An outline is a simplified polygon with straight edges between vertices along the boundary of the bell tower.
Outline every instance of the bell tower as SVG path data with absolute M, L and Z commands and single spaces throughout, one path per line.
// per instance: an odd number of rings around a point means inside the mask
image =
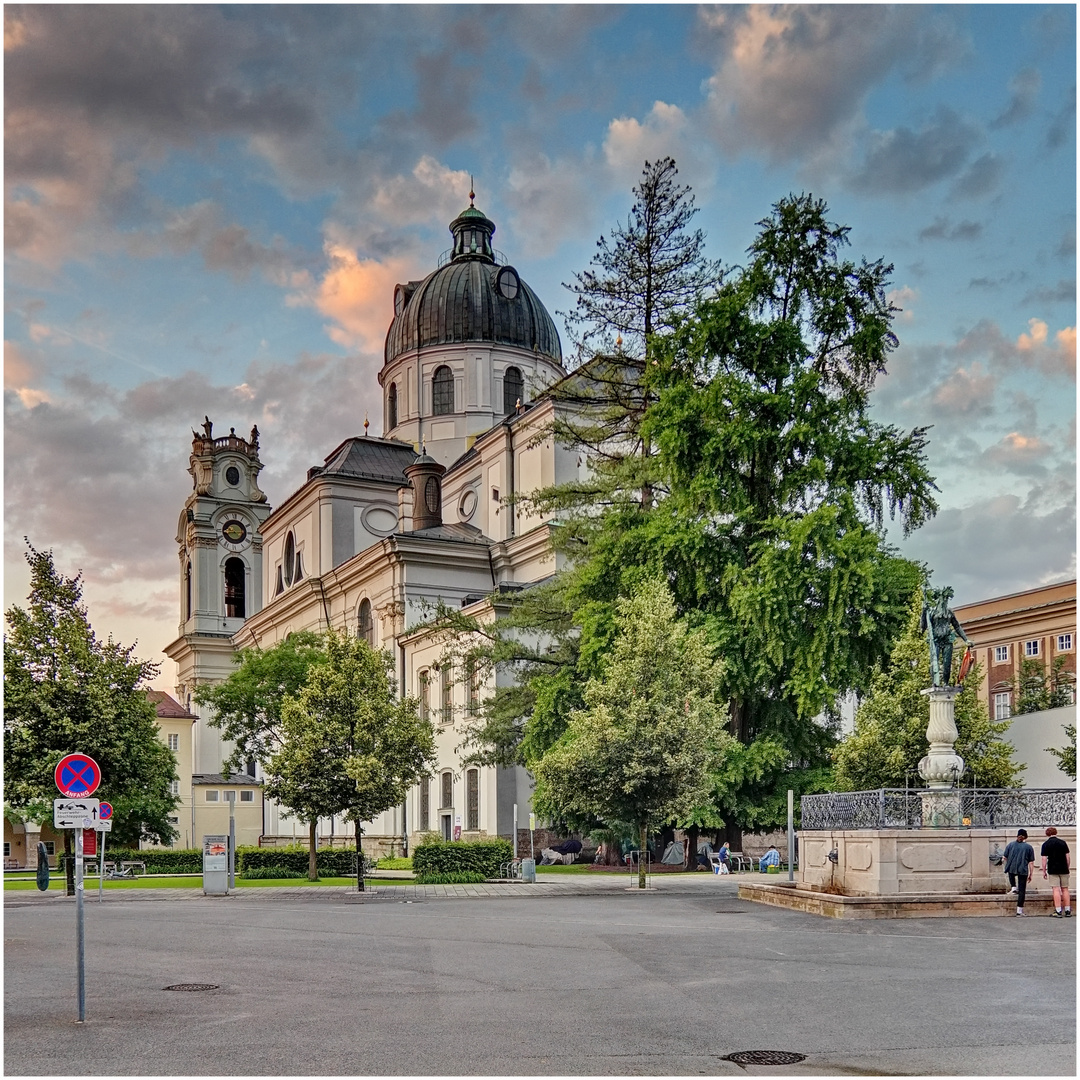
M 165 654 L 178 663 L 177 700 L 196 712 L 190 696 L 198 684 L 226 679 L 233 669 L 231 639 L 247 619 L 262 608 L 262 524 L 271 512 L 265 496 L 256 483 L 261 468 L 257 426 L 246 439 L 231 429 L 228 435 L 214 438 L 212 421 L 205 417 L 202 433 L 194 431 L 188 468 L 194 485 L 180 516 L 176 538 L 179 551 L 179 623 L 177 639 L 164 648 Z M 218 772 L 225 752 L 216 731 L 200 723 L 196 727 L 195 772 Z

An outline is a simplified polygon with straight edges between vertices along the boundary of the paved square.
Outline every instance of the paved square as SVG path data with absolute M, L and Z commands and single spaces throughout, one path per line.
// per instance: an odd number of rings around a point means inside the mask
M 625 893 L 622 881 L 563 882 L 534 894 L 517 884 L 512 897 L 405 894 L 386 888 L 363 898 L 312 890 L 303 895 L 248 890 L 228 898 L 137 899 L 132 891 L 86 903 L 87 1024 L 76 1025 L 74 907 L 66 898 L 7 893 L 5 908 L 5 1068 L 8 1075 L 675 1074 L 839 1074 L 1075 1075 L 1075 923 L 1063 920 L 998 918 L 839 922 L 738 901 L 733 880 L 703 875 L 658 881 L 656 892 Z M 807 1055 L 799 1066 L 741 1068 L 723 1057 L 739 1050 L 785 1050 Z M 162 989 L 177 983 L 211 983 L 221 989 L 186 993 Z

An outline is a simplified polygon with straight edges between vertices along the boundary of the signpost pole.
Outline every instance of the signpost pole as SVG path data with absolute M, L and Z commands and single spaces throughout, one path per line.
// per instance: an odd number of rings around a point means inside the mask
M 83 831 L 81 827 L 75 829 L 75 865 L 77 960 L 77 976 L 78 1022 L 83 1023 L 85 1019 L 84 919 L 83 901 L 84 893 Z
M 98 854 L 99 866 L 99 905 L 103 900 L 103 885 L 105 870 L 105 837 L 106 833 L 103 829 L 99 834 L 98 839 L 98 844 L 99 850 Z
M 515 801 L 513 805 L 513 858 L 517 859 L 518 841 L 518 805 Z
M 229 792 L 229 811 L 230 815 L 229 822 L 229 841 L 228 886 L 231 889 L 235 889 L 235 821 L 234 817 L 235 797 L 235 792 Z

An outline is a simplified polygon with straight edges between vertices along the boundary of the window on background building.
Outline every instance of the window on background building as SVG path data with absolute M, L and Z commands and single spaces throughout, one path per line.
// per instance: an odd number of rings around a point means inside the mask
M 1038 639 L 1025 641 L 1024 645 L 1025 651 L 1025 656 L 1030 657 L 1034 657 L 1040 655 L 1040 643 Z
M 510 414 L 514 412 L 519 401 L 523 398 L 524 390 L 524 383 L 521 371 L 515 367 L 509 367 L 504 374 L 503 383 L 503 414 Z
M 11 844 L 8 842 L 4 842 L 3 849 L 3 853 L 5 858 L 11 856 Z
M 441 719 L 442 724 L 451 724 L 453 720 L 453 671 L 450 666 L 444 664 L 442 668 Z
M 1009 659 L 1009 645 L 1000 645 L 995 647 L 994 652 L 994 657 L 995 663 L 1006 663 Z
M 454 413 L 454 382 L 452 369 L 444 365 L 437 368 L 433 376 L 432 389 L 432 410 L 434 415 L 446 415 Z
M 994 716 L 995 720 L 1002 720 L 1011 717 L 1011 711 L 1010 692 L 994 693 Z
M 276 577 L 275 596 L 279 595 L 284 591 L 283 574 L 283 569 L 281 565 L 278 565 L 276 569 Z
M 224 570 L 225 600 L 225 611 L 226 617 L 237 618 L 245 618 L 245 564 L 241 559 L 234 557 L 226 560 Z
M 398 423 L 398 403 L 396 383 L 391 383 L 388 391 L 387 400 L 387 412 L 388 430 L 396 427 Z
M 177 796 L 180 794 L 180 780 L 174 780 L 170 782 L 170 791 L 172 795 Z
M 479 772 L 476 768 L 467 770 L 467 819 L 466 828 L 470 831 L 479 831 Z
M 241 790 L 240 795 L 240 802 L 254 802 L 254 792 L 251 790 Z
M 231 803 L 235 803 L 237 793 L 234 789 L 223 792 L 225 800 Z
M 374 631 L 371 604 L 367 598 L 360 602 L 358 613 L 358 636 L 368 644 L 374 647 Z
M 1070 633 L 1058 635 L 1057 640 L 1057 650 L 1060 652 L 1071 651 L 1073 647 L 1073 635 Z
M 291 531 L 287 534 L 284 546 L 283 565 L 284 583 L 286 587 L 292 586 L 294 580 L 296 561 L 296 545 L 294 535 Z
M 453 777 L 452 772 L 447 771 L 442 774 L 441 781 L 441 808 L 452 808 L 453 804 Z
M 470 659 L 466 663 L 466 680 L 467 712 L 469 716 L 475 716 L 478 710 L 479 698 L 479 677 L 476 662 Z
M 207 790 L 205 793 L 205 802 L 218 802 L 220 798 L 220 792 L 216 790 Z
M 179 747 L 179 735 L 174 733 L 167 736 L 168 748 L 172 751 L 178 751 Z
M 192 612 L 192 569 L 191 562 L 187 561 L 185 571 L 185 620 L 191 618 Z
M 430 779 L 426 777 L 421 779 L 419 787 L 420 791 L 419 826 L 420 831 L 428 831 L 430 828 Z
M 420 714 L 422 719 L 426 720 L 430 719 L 430 672 L 426 669 L 419 672 L 418 677 L 418 682 L 420 705 Z
M 55 856 L 55 841 L 44 841 L 47 856 Z
M 168 820 L 170 824 L 177 825 L 179 820 L 178 817 L 169 817 Z

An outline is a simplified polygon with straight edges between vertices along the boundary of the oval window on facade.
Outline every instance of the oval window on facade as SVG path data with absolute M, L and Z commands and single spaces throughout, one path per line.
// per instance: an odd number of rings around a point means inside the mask
M 294 571 L 296 559 L 296 548 L 294 534 L 290 531 L 287 535 L 284 546 L 283 565 L 284 582 L 286 587 L 292 586 L 294 578 Z

